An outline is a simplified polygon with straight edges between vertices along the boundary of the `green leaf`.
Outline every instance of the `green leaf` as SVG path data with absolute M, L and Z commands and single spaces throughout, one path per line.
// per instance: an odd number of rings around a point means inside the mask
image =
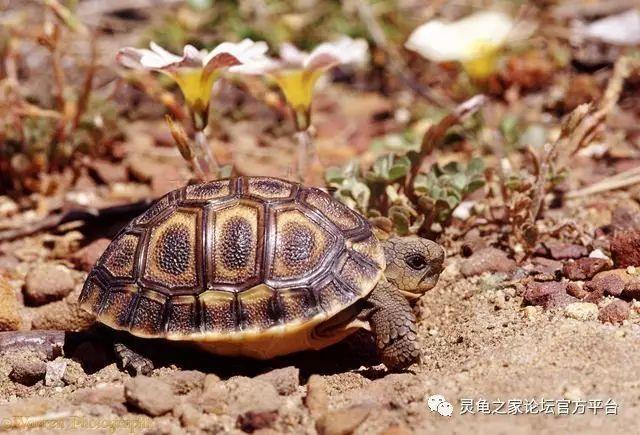
M 467 176 L 463 173 L 457 173 L 452 176 L 451 181 L 451 185 L 459 191 L 462 192 L 465 188 L 467 184 L 468 180 Z
M 472 158 L 469 162 L 467 166 L 467 173 L 472 174 L 478 174 L 483 172 L 485 167 L 484 162 L 481 158 Z

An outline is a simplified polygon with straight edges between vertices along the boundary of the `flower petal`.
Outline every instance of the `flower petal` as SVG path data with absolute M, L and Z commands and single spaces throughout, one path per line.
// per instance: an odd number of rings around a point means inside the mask
M 116 55 L 116 59 L 118 63 L 125 67 L 133 69 L 142 69 L 144 68 L 141 63 L 141 59 L 145 54 L 152 53 L 148 50 L 144 49 L 139 49 L 132 47 L 126 47 L 121 49 L 120 49 Z
M 289 67 L 302 67 L 310 54 L 300 50 L 294 45 L 290 43 L 284 42 L 280 47 L 280 53 L 279 51 L 280 59 Z
M 424 57 L 437 62 L 457 60 L 467 60 L 475 57 L 474 51 L 477 46 L 502 46 L 513 28 L 513 22 L 507 15 L 500 12 L 487 11 L 474 14 L 456 22 L 446 23 L 439 20 L 432 20 L 415 29 L 405 44 L 406 48 L 417 52 Z
M 345 36 L 333 42 L 329 42 L 321 44 L 314 49 L 304 62 L 305 69 L 327 69 L 338 64 L 347 64 L 362 65 L 366 63 L 368 59 L 368 46 L 365 40 L 361 39 L 353 39 Z

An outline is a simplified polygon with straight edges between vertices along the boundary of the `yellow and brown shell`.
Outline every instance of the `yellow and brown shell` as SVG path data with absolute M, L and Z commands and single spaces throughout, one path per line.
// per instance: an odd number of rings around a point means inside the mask
M 120 232 L 97 262 L 86 281 L 80 299 L 84 308 L 94 313 L 102 323 L 144 337 L 163 337 L 176 340 L 240 342 L 250 336 L 269 335 L 287 337 L 287 332 L 328 319 L 368 294 L 380 279 L 385 266 L 383 251 L 367 220 L 320 190 L 274 178 L 258 177 L 239 177 L 184 187 L 169 193 Z

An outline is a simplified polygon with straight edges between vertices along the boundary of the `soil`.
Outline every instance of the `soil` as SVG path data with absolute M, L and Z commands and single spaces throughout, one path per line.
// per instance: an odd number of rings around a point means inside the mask
M 531 15 L 550 30 L 531 39 L 529 56 L 512 53 L 501 70 L 482 83 L 471 83 L 456 63 L 436 64 L 401 51 L 410 77 L 397 77 L 386 65 L 388 52 L 374 51 L 376 62 L 368 72 L 338 71 L 324 79 L 314 100 L 313 122 L 319 159 L 326 168 L 355 160 L 367 169 L 382 152 L 402 148 L 405 132 L 418 138 L 439 120 L 424 113 L 448 111 L 482 89 L 488 96 L 477 118 L 455 128 L 421 163 L 423 169 L 481 155 L 487 166 L 485 187 L 466 197 L 475 206 L 454 217 L 435 237 L 448 253 L 439 283 L 415 304 L 422 360 L 404 372 L 390 373 L 377 359 L 370 334 L 363 331 L 330 348 L 263 361 L 222 358 L 162 340 L 139 340 L 107 330 L 76 302 L 88 272 L 118 231 L 166 192 L 194 181 L 194 174 L 173 143 L 162 115 L 171 109 L 161 81 L 146 76 L 156 95 L 148 96 L 113 65 L 117 48 L 139 44 L 151 26 L 166 26 L 172 12 L 190 31 L 203 25 L 194 12 L 169 0 L 157 8 L 92 10 L 104 2 L 83 1 L 80 17 L 102 27 L 94 93 L 115 105 L 118 132 L 94 150 L 48 172 L 41 165 L 42 154 L 17 153 L 0 164 L 26 173 L 0 174 L 0 232 L 0 433 L 290 434 L 530 434 L 631 432 L 640 418 L 640 218 L 638 180 L 594 195 L 581 189 L 624 172 L 626 181 L 637 177 L 640 155 L 637 64 L 624 83 L 607 88 L 623 50 L 618 47 L 570 40 L 569 23 L 623 10 L 629 6 L 604 7 L 604 2 L 580 1 L 534 11 L 523 8 L 517 16 Z M 243 83 L 222 79 L 216 89 L 210 143 L 216 158 L 242 174 L 289 177 L 296 150 L 293 121 L 283 99 L 275 90 L 249 78 Z M 540 209 L 533 217 L 518 215 L 537 194 L 534 174 L 542 166 L 528 140 L 542 151 L 547 140 L 564 133 L 571 110 L 606 94 L 617 96 L 604 115 L 582 129 L 596 135 L 577 138 L 593 144 L 571 154 L 568 175 L 555 185 L 542 174 Z M 34 42 L 44 35 L 16 32 L 15 54 L 2 46 L 2 84 L 6 84 L 5 70 L 14 70 L 24 96 L 47 95 L 19 108 L 55 108 L 49 64 L 51 52 Z M 41 5 L 30 3 L 25 7 L 3 6 L 1 17 L 43 27 Z M 122 340 L 144 358 L 137 376 L 115 356 L 113 343 Z M 468 11 L 456 2 L 437 2 L 414 21 L 437 14 L 453 19 Z M 63 69 L 70 69 L 72 54 L 87 54 L 87 42 L 67 31 L 60 41 L 68 48 Z M 495 176 L 506 169 L 519 182 L 509 203 L 500 203 L 508 189 Z M 449 417 L 428 407 L 435 394 L 452 404 Z M 77 71 L 67 71 L 70 88 L 82 82 Z M 426 98 L 414 90 L 418 83 L 435 93 Z M 324 186 L 322 174 L 316 170 L 309 183 Z M 392 228 L 395 222 L 378 216 L 377 222 Z M 534 220 L 529 229 L 512 222 Z M 528 247 L 526 237 L 536 238 Z

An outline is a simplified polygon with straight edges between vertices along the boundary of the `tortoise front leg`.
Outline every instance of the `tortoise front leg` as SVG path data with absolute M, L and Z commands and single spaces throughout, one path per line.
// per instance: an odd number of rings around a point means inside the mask
M 420 350 L 417 338 L 416 319 L 411 307 L 405 297 L 390 282 L 380 281 L 366 301 L 371 308 L 363 313 L 368 319 L 373 334 L 375 338 L 378 353 L 385 366 L 391 370 L 400 370 L 408 367 L 419 360 Z

